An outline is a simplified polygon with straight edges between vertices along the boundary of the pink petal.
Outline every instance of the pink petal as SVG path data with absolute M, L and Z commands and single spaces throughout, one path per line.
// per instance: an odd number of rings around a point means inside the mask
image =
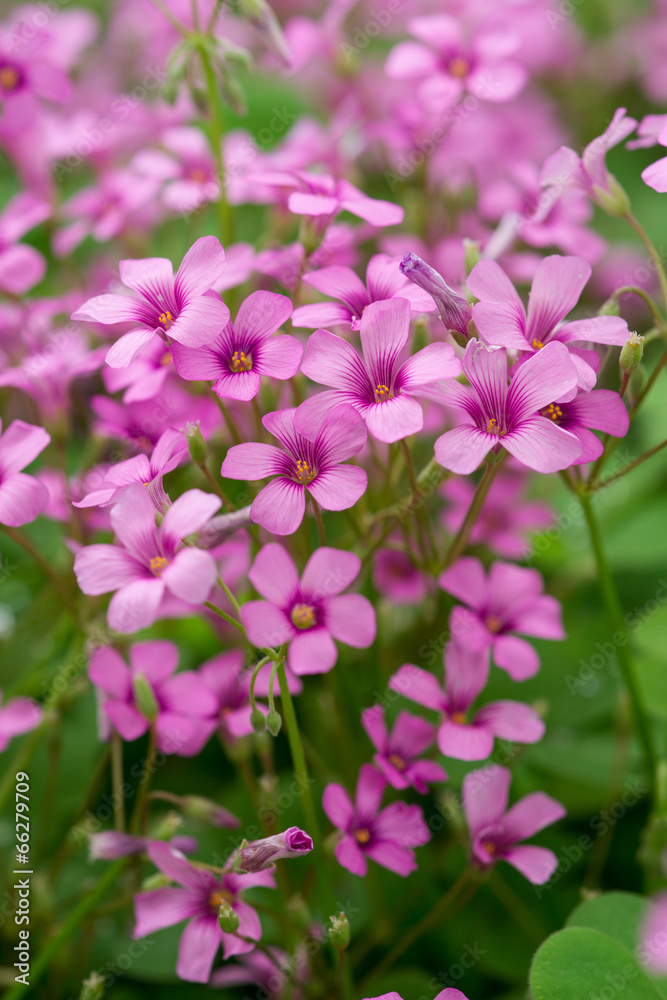
M 430 709 L 437 711 L 442 710 L 444 703 L 444 693 L 436 678 L 425 670 L 406 663 L 389 679 L 388 687 L 409 699 Z
M 566 816 L 566 811 L 562 804 L 543 792 L 535 792 L 526 796 L 510 808 L 502 822 L 503 835 L 513 841 L 521 841 L 529 838 L 544 828 Z
M 166 640 L 150 640 L 150 641 L 134 643 L 130 648 L 130 662 L 133 675 L 139 673 L 143 674 L 152 686 L 159 686 L 176 671 L 180 656 L 178 648 L 174 643 Z
M 499 103 L 511 100 L 519 94 L 526 84 L 528 77 L 526 70 L 519 63 L 495 61 L 481 64 L 479 69 L 470 74 L 465 82 L 470 93 L 482 100 Z
M 34 729 L 41 721 L 43 714 L 41 707 L 31 698 L 23 697 L 16 697 L 0 708 L 0 751 L 4 750 L 7 744 L 11 738 Z
M 367 871 L 367 861 L 365 856 L 358 844 L 351 836 L 345 836 L 341 842 L 335 847 L 335 854 L 339 864 L 354 874 L 362 877 L 366 875 Z
M 275 605 L 264 601 L 252 601 L 242 605 L 242 618 L 250 641 L 259 648 L 279 646 L 291 640 L 295 634 L 295 629 L 285 612 Z
M 222 275 L 225 265 L 225 253 L 217 238 L 213 236 L 206 236 L 197 240 L 185 255 L 178 270 L 174 284 L 176 295 L 181 296 L 188 300 L 200 295 L 213 288 Z
M 436 55 L 431 50 L 416 42 L 407 41 L 398 44 L 390 52 L 385 65 L 385 74 L 392 79 L 412 79 L 430 75 L 438 70 L 438 61 Z
M 377 841 L 369 845 L 366 849 L 366 854 L 378 864 L 399 875 L 406 877 L 418 868 L 413 852 L 410 848 L 404 847 L 392 841 Z
M 364 357 L 372 379 L 378 383 L 390 385 L 395 365 L 401 350 L 407 342 L 410 329 L 411 308 L 407 300 L 398 298 L 371 303 L 364 311 L 360 326 L 360 336 Z
M 46 272 L 46 260 L 40 252 L 31 246 L 23 244 L 18 244 L 13 246 L 9 246 L 0 252 L 0 290 L 16 296 L 22 296 L 42 280 Z
M 118 539 L 135 558 L 147 563 L 158 550 L 158 532 L 155 523 L 155 507 L 146 489 L 138 483 L 129 486 L 111 512 L 110 517 L 112 527 Z
M 35 459 L 47 446 L 51 440 L 50 434 L 44 428 L 28 424 L 21 420 L 14 420 L 7 428 L 0 438 L 0 471 L 3 479 L 21 471 Z
M 292 313 L 292 302 L 285 296 L 262 290 L 251 293 L 240 305 L 234 324 L 234 329 L 237 337 L 250 345 L 265 340 L 273 334 L 288 320 Z
M 205 718 L 214 714 L 217 709 L 217 701 L 213 693 L 202 678 L 193 671 L 184 671 L 168 679 L 160 688 L 160 697 L 166 709 L 192 716 Z
M 641 174 L 643 182 L 659 193 L 663 193 L 667 192 L 667 157 L 663 157 L 644 169 Z
M 497 637 L 493 646 L 493 657 L 497 666 L 505 670 L 513 680 L 519 681 L 528 679 L 536 674 L 539 670 L 540 663 L 538 655 L 530 644 L 517 637 L 509 635 Z
M 299 577 L 293 561 L 283 546 L 275 543 L 271 543 L 263 546 L 257 555 L 251 569 L 248 574 L 248 578 L 256 590 L 269 601 L 283 607 L 289 606 L 293 602 L 299 587 Z M 337 551 L 325 549 L 324 552 Z M 305 579 L 310 562 L 306 568 Z M 315 560 L 315 554 L 310 560 Z M 354 575 L 358 574 L 358 567 Z
M 539 741 L 544 734 L 545 728 L 543 720 L 531 707 L 520 702 L 504 700 L 485 705 L 477 714 L 475 722 L 480 725 L 485 727 L 498 738 L 515 742 L 530 744 Z
M 324 327 L 335 326 L 344 324 L 349 325 L 353 319 L 350 309 L 346 306 L 338 303 L 329 302 L 315 303 L 296 308 L 291 318 L 294 329 L 316 329 Z M 307 276 L 303 278 L 304 282 Z
M 3 481 L 0 485 L 0 523 L 15 527 L 34 521 L 39 514 L 45 509 L 49 501 L 49 496 L 48 492 L 42 483 L 31 476 L 21 473 L 15 473 Z
M 179 712 L 166 710 L 161 712 L 156 721 L 156 728 L 157 746 L 162 752 L 187 757 L 198 755 L 218 725 L 216 720 L 197 719 Z
M 437 740 L 440 751 L 444 756 L 462 760 L 471 761 L 482 760 L 488 758 L 493 750 L 494 742 L 493 734 L 482 725 L 478 725 L 476 721 L 471 724 L 461 724 L 445 718 L 439 727 Z
M 302 372 L 317 383 L 344 390 L 351 389 L 363 399 L 370 398 L 370 379 L 362 360 L 352 346 L 346 341 L 324 330 L 318 330 L 309 337 L 301 367 Z
M 333 215 L 339 211 L 340 204 L 337 198 L 324 195 L 298 191 L 292 193 L 288 196 L 287 205 L 290 211 L 296 214 L 312 216 Z
M 366 648 L 374 642 L 377 630 L 375 612 L 372 604 L 364 596 L 356 594 L 349 594 L 331 598 L 326 603 L 326 626 L 332 637 L 354 648 Z
M 180 979 L 192 982 L 207 983 L 210 977 L 216 954 L 222 943 L 222 934 L 215 915 L 198 915 L 188 923 L 183 932 L 180 943 L 176 971 Z
M 229 321 L 229 310 L 216 292 L 211 292 L 190 300 L 186 303 L 173 323 L 169 330 L 169 337 L 178 342 L 194 348 L 209 344 Z
M 438 343 L 429 345 L 418 352 L 402 365 L 396 377 L 397 384 L 405 391 L 411 391 L 417 389 L 422 385 L 443 378 L 452 378 L 461 374 L 461 363 L 455 355 L 453 349 L 449 344 Z
M 370 434 L 378 440 L 387 443 L 393 443 L 421 430 L 423 426 L 423 412 L 420 404 L 413 398 L 406 394 L 400 394 L 391 399 L 371 404 L 365 414 L 366 425 Z
M 305 511 L 305 486 L 283 478 L 277 478 L 268 484 L 257 496 L 252 503 L 250 512 L 253 521 L 273 533 L 279 535 L 288 535 L 296 531 L 303 519 Z
M 278 335 L 264 342 L 256 350 L 256 355 L 252 370 L 258 374 L 283 380 L 291 378 L 297 373 L 303 353 L 303 346 L 297 339 L 289 335 Z
M 445 433 L 436 439 L 434 447 L 436 461 L 443 467 L 460 475 L 467 475 L 475 471 L 486 457 L 489 451 L 498 444 L 498 437 L 486 433 L 470 425 L 462 425 Z
M 567 323 L 562 329 L 557 331 L 556 336 L 562 343 L 579 342 L 590 342 L 594 343 L 621 346 L 629 339 L 630 333 L 626 321 L 620 317 L 606 316 L 594 316 L 587 319 L 577 320 Z
M 121 701 L 110 700 L 104 703 L 104 710 L 114 727 L 123 739 L 130 742 L 136 740 L 148 730 L 150 724 L 133 706 Z
M 83 547 L 77 552 L 74 562 L 74 570 L 78 584 L 83 593 L 95 596 L 109 592 L 125 586 L 144 574 L 144 569 L 128 552 L 119 547 L 103 544 L 96 544 Z M 0 511 L 1 507 L 1 488 L 0 490 Z
M 356 466 L 349 465 L 339 465 L 318 474 L 314 480 L 308 484 L 307 488 L 319 505 L 326 510 L 343 510 L 348 509 L 354 505 L 366 491 L 368 483 L 366 471 Z
M 161 528 L 161 533 L 166 546 L 176 547 L 186 536 L 196 533 L 206 524 L 220 508 L 222 502 L 216 495 L 197 489 L 192 489 L 183 494 L 170 506 L 165 515 Z
M 255 480 L 278 474 L 284 470 L 286 460 L 284 452 L 272 445 L 255 442 L 250 442 L 234 446 L 229 449 L 222 464 L 221 475 L 225 478 L 248 480 Z
M 104 692 L 116 699 L 123 701 L 130 699 L 132 690 L 130 672 L 125 662 L 119 653 L 111 647 L 103 647 L 95 650 L 91 657 L 87 672 L 91 681 Z
M 552 851 L 546 848 L 530 845 L 521 845 L 512 848 L 504 853 L 503 858 L 513 866 L 533 884 L 543 884 L 549 880 L 556 869 L 558 864 L 558 858 Z
M 72 319 L 96 322 L 104 325 L 108 325 L 125 322 L 138 322 L 144 325 L 152 325 L 152 313 L 147 303 L 133 296 L 116 294 L 106 294 L 91 298 L 72 313 Z M 167 261 L 170 271 L 171 263 Z
M 511 380 L 507 396 L 507 411 L 511 418 L 517 420 L 534 413 L 554 400 L 559 399 L 575 387 L 577 380 L 576 372 L 570 353 L 564 345 L 558 342 L 551 342 L 538 351 L 516 369 Z
M 540 595 L 531 602 L 525 605 L 512 615 L 511 630 L 529 635 L 552 640 L 560 640 L 566 637 L 562 622 L 562 611 L 560 603 L 554 598 L 548 595 Z
M 164 591 L 164 582 L 160 579 L 141 579 L 127 584 L 117 591 L 111 599 L 107 613 L 107 620 L 110 627 L 123 634 L 132 633 L 148 627 L 155 622 Z
M 248 401 L 254 398 L 260 390 L 261 384 L 261 377 L 258 371 L 223 372 L 216 380 L 212 388 L 217 397 L 235 399 L 241 401 Z
M 347 403 L 342 403 L 329 410 L 325 419 L 321 419 L 319 426 L 313 428 L 313 419 L 308 409 L 301 406 L 294 411 L 294 431 L 314 443 L 321 454 L 323 464 L 336 464 L 349 458 L 360 451 L 367 439 L 366 429 L 363 420 L 355 409 Z
M 538 267 L 533 281 L 529 298 L 527 333 L 527 340 L 537 339 L 542 341 L 572 309 L 579 300 L 581 293 L 591 274 L 591 266 L 582 257 L 553 255 L 543 259 Z
M 369 302 L 369 295 L 365 285 L 354 271 L 348 267 L 335 265 L 305 274 L 302 280 L 324 294 L 340 300 L 345 305 L 349 323 L 349 312 L 358 319 Z M 329 303 L 321 305 L 329 306 Z
M 202 890 L 213 890 L 217 884 L 215 877 L 211 873 L 192 866 L 183 853 L 164 842 L 150 840 L 147 852 L 151 860 L 161 872 L 165 874 L 173 881 L 187 888 Z
M 578 458 L 581 452 L 581 444 L 576 436 L 564 430 L 542 416 L 533 416 L 523 421 L 519 427 L 506 434 L 502 440 L 507 451 L 530 468 L 543 473 L 550 473 L 567 468 Z
M 500 821 L 506 809 L 512 775 L 509 769 L 493 764 L 482 769 L 468 773 L 463 780 L 463 805 L 472 839 L 474 840 L 478 832 L 495 825 Z
M 157 931 L 174 925 L 194 916 L 201 909 L 201 892 L 174 888 L 162 888 L 157 890 L 136 894 L 134 901 L 134 908 L 136 923 L 134 933 L 135 938 L 145 937 Z
M 340 594 L 359 574 L 361 567 L 361 561 L 356 554 L 346 551 L 323 546 L 317 549 L 310 558 L 304 570 L 301 581 L 301 589 L 303 593 L 314 599 L 320 600 Z M 286 600 L 290 599 L 285 591 Z
M 139 353 L 152 339 L 154 335 L 153 329 L 145 328 L 126 333 L 110 348 L 105 357 L 106 364 L 113 368 L 125 368 L 134 360 Z
M 342 830 L 347 830 L 352 820 L 354 813 L 354 808 L 349 796 L 342 786 L 336 783 L 327 785 L 323 793 L 322 804 L 325 813 L 332 824 Z
M 458 599 L 473 608 L 478 609 L 485 607 L 489 600 L 490 595 L 485 571 L 481 562 L 473 557 L 464 556 L 459 558 L 452 566 L 442 572 L 438 580 L 439 586 Z
M 372 765 L 366 763 L 361 766 L 359 774 L 355 798 L 356 815 L 365 819 L 371 819 L 379 810 L 386 783 L 384 776 Z
M 288 662 L 291 670 L 298 676 L 323 673 L 328 672 L 336 662 L 338 653 L 334 641 L 324 628 L 314 628 L 296 633 L 290 644 L 288 654 Z
M 362 724 L 377 751 L 382 751 L 385 747 L 387 742 L 388 732 L 383 707 L 379 705 L 375 705 L 362 711 L 361 718 Z

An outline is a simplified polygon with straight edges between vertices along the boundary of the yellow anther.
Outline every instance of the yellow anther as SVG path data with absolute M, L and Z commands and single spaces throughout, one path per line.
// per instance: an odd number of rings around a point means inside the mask
M 159 324 L 163 326 L 166 331 L 172 326 L 174 321 L 172 316 L 169 311 L 163 311 L 158 318 Z
M 494 634 L 499 632 L 502 626 L 502 621 L 496 616 L 490 615 L 485 619 L 485 624 L 488 630 Z
M 451 721 L 458 724 L 462 725 L 466 723 L 466 714 L 463 712 L 456 712 L 451 715 Z
M 159 362 L 160 366 L 165 366 L 169 365 L 173 363 L 173 358 L 170 351 L 166 351 L 161 357 Z
M 157 556 L 150 559 L 150 569 L 156 576 L 160 576 L 163 570 L 169 565 L 169 561 L 164 556 Z
M 532 345 L 535 350 L 539 350 L 543 348 L 544 345 L 542 341 L 538 340 L 537 338 L 533 338 L 532 343 Z
M 469 75 L 470 69 L 470 65 L 467 59 L 459 55 L 451 59 L 448 66 L 448 70 L 450 74 L 457 79 L 464 79 Z
M 294 606 L 291 613 L 291 620 L 295 627 L 301 630 L 309 629 L 315 625 L 315 617 L 314 610 L 311 606 L 301 603 Z
M 393 398 L 393 394 L 388 386 L 383 384 L 378 384 L 375 389 L 375 397 L 378 402 L 387 400 Z
M 229 892 L 222 890 L 215 890 L 209 897 L 209 904 L 216 912 L 224 901 L 231 905 L 234 901 L 233 895 Z
M 20 76 L 18 70 L 12 66 L 7 65 L 0 68 L 0 88 L 6 92 L 10 92 L 17 88 L 20 81 Z
M 501 436 L 507 432 L 505 430 L 501 430 L 499 426 L 496 418 L 491 418 L 488 423 L 487 429 L 487 433 L 489 433 Z
M 553 403 L 541 411 L 542 415 L 555 421 L 563 417 L 562 411 L 558 405 Z
M 400 755 L 394 753 L 389 756 L 389 761 L 395 766 L 398 771 L 404 771 L 406 767 L 406 763 Z
M 296 467 L 296 477 L 298 481 L 303 484 L 308 484 L 314 479 L 317 474 L 316 470 L 308 465 L 307 461 L 301 460 L 297 460 Z
M 482 841 L 482 845 L 487 852 L 491 855 L 495 855 L 496 851 L 496 846 L 494 842 L 489 840 Z
M 370 830 L 363 828 L 355 831 L 354 836 L 358 843 L 362 845 L 367 844 L 371 838 Z
M 247 357 L 243 351 L 234 351 L 230 363 L 231 372 L 249 371 L 252 367 L 252 360 Z

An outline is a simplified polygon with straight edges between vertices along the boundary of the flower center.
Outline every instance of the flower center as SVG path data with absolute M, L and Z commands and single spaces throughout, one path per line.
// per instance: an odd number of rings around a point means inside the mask
M 242 351 L 236 350 L 232 355 L 230 363 L 230 368 L 232 372 L 248 371 L 252 369 L 252 360 Z
M 485 620 L 485 624 L 487 628 L 490 632 L 495 634 L 499 632 L 502 626 L 502 621 L 498 617 L 493 615 L 489 615 Z
M 398 771 L 404 771 L 406 767 L 406 763 L 400 755 L 394 753 L 389 756 L 389 761 L 395 766 Z
M 489 855 L 494 856 L 496 852 L 496 846 L 494 842 L 488 839 L 482 841 L 482 847 L 486 850 Z
M 297 460 L 296 465 L 296 477 L 297 481 L 303 484 L 308 484 L 316 477 L 317 471 L 313 468 L 304 460 Z
M 393 394 L 388 386 L 384 384 L 378 384 L 375 389 L 375 397 L 377 402 L 385 401 L 394 398 L 394 394 Z
M 487 429 L 487 433 L 502 436 L 506 433 L 507 430 L 501 429 L 496 418 L 491 418 L 488 423 Z
M 448 72 L 457 79 L 464 79 L 469 75 L 470 69 L 470 65 L 467 59 L 460 55 L 452 58 L 448 66 Z
M 207 180 L 207 175 L 204 169 L 200 167 L 194 167 L 189 170 L 186 175 L 188 179 L 196 183 L 203 183 Z
M 543 416 L 555 421 L 563 417 L 563 414 L 561 409 L 557 404 L 553 403 L 541 411 Z
M 156 576 L 160 576 L 165 568 L 169 565 L 169 561 L 164 556 L 157 556 L 150 559 L 150 569 Z
M 169 311 L 163 311 L 158 318 L 158 322 L 165 330 L 169 330 L 174 323 L 174 319 Z
M 366 828 L 362 828 L 355 831 L 354 836 L 358 843 L 362 845 L 366 844 L 370 841 L 371 837 L 370 831 Z
M 543 342 L 536 338 L 533 338 L 532 343 L 533 348 L 536 350 L 541 350 L 544 346 Z
M 311 628 L 315 625 L 315 616 L 313 607 L 303 603 L 299 603 L 294 606 L 291 612 L 291 618 L 292 622 L 297 629 L 304 630 Z
M 6 93 L 12 92 L 18 88 L 21 78 L 18 69 L 10 65 L 5 65 L 0 68 L 0 88 Z
M 460 711 L 458 712 L 454 712 L 451 716 L 451 721 L 457 724 L 464 725 L 466 722 L 466 714 Z
M 222 903 L 226 902 L 232 905 L 234 901 L 234 897 L 230 892 L 223 890 L 215 890 L 209 897 L 209 904 L 213 910 L 217 912 Z
M 161 357 L 159 363 L 160 366 L 167 366 L 173 363 L 173 358 L 170 351 L 166 351 Z

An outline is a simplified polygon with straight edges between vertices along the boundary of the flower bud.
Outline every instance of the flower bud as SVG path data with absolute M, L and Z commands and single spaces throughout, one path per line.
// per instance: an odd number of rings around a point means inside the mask
M 642 360 L 643 352 L 644 337 L 640 336 L 633 332 L 622 348 L 620 353 L 619 362 L 621 370 L 626 374 L 630 374 L 638 367 Z
M 228 933 L 233 934 L 237 932 L 240 924 L 240 919 L 238 915 L 227 901 L 223 900 L 218 910 L 218 923 L 223 933 Z
M 190 456 L 193 461 L 198 464 L 202 464 L 206 459 L 207 453 L 207 446 L 200 429 L 199 424 L 199 420 L 195 423 L 186 423 L 186 437 Z
M 257 733 L 261 733 L 265 731 L 266 727 L 266 718 L 264 714 L 260 709 L 255 707 L 251 713 L 250 720 L 253 730 Z
M 266 727 L 273 737 L 277 736 L 280 731 L 282 723 L 281 717 L 275 708 L 272 708 L 269 712 L 266 718 Z
M 171 881 L 170 877 L 163 873 L 158 871 L 147 877 L 141 882 L 141 891 L 152 891 L 158 889 L 167 887 L 171 885 Z
M 630 213 L 630 201 L 628 196 L 624 189 L 613 175 L 607 173 L 607 190 L 596 184 L 593 185 L 592 192 L 593 199 L 603 211 L 612 216 L 624 216 Z
M 83 981 L 81 991 L 79 995 L 79 1000 L 102 1000 L 105 991 L 104 984 L 104 977 L 93 971 L 87 979 Z
M 240 820 L 225 808 L 204 797 L 191 795 L 182 797 L 181 808 L 186 816 L 223 828 L 234 828 L 240 826 Z
M 613 296 L 605 301 L 598 311 L 597 316 L 620 316 L 620 307 L 618 301 Z
M 341 912 L 338 917 L 334 916 L 330 917 L 331 926 L 328 930 L 329 939 L 332 945 L 339 950 L 343 950 L 347 948 L 350 942 L 350 928 L 349 921 L 345 913 Z
M 142 716 L 150 722 L 154 722 L 157 718 L 159 714 L 159 707 L 150 683 L 142 673 L 136 673 L 132 679 L 132 686 L 137 707 Z
M 400 271 L 411 281 L 431 295 L 437 305 L 440 317 L 447 329 L 456 332 L 467 342 L 468 336 L 468 325 L 472 318 L 472 311 L 470 306 L 462 296 L 449 287 L 442 276 L 433 268 L 428 265 L 416 254 L 410 252 L 405 254 L 399 266 Z
M 261 871 L 272 866 L 275 861 L 284 858 L 290 858 L 299 857 L 310 853 L 313 847 L 312 839 L 306 832 L 297 827 L 291 827 L 282 833 L 255 841 L 243 843 L 236 853 L 233 864 L 234 870 L 245 873 Z
M 464 265 L 466 275 L 470 274 L 473 268 L 481 259 L 481 248 L 480 241 L 463 238 L 464 256 Z

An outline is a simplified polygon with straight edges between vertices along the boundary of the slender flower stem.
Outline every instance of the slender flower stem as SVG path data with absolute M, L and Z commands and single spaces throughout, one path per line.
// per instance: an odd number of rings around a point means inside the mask
M 150 0 L 154 7 L 161 12 L 178 32 L 184 37 L 190 34 L 189 30 L 186 25 L 181 22 L 171 11 L 166 4 L 161 1 L 163 0 Z
M 297 781 L 303 790 L 304 813 L 313 838 L 317 843 L 321 843 L 319 824 L 312 794 L 309 776 L 293 703 L 287 682 L 284 661 L 278 666 L 278 671 L 284 720 Z
M 446 555 L 444 569 L 456 561 L 467 545 L 470 535 L 491 485 L 503 459 L 486 465 L 482 476 L 479 482 L 463 523 L 457 534 L 453 539 Z
M 149 744 L 148 753 L 140 780 L 136 803 L 130 824 L 130 832 L 135 833 L 145 834 L 147 816 L 145 808 L 147 800 L 147 796 L 154 768 L 157 749 L 155 725 L 151 724 L 149 732 Z
M 242 443 L 242 437 L 230 413 L 220 397 L 213 393 L 213 396 L 220 410 L 228 430 L 236 445 Z
M 249 690 L 249 697 L 252 709 L 256 708 L 255 694 L 254 692 L 255 684 L 258 674 L 263 666 L 270 661 L 269 656 L 263 656 L 254 667 L 250 681 Z
M 222 242 L 226 245 L 234 242 L 234 225 L 230 206 L 227 200 L 224 160 L 223 155 L 223 138 L 224 128 L 221 97 L 210 57 L 206 48 L 203 44 L 198 48 L 206 81 L 210 110 L 210 144 L 215 161 L 220 193 L 218 202 L 219 210 Z
M 241 617 L 241 609 L 237 600 L 230 589 L 219 574 L 217 577 L 217 582 L 227 597 L 235 611 L 237 616 Z
M 659 309 L 653 298 L 643 289 L 637 286 L 629 285 L 625 285 L 615 290 L 611 297 L 616 303 L 623 294 L 633 294 L 643 299 L 655 320 L 657 326 L 664 321 Z
M 389 953 L 370 973 L 361 983 L 358 992 L 364 993 L 369 983 L 379 978 L 388 971 L 413 943 L 440 921 L 447 912 L 453 901 L 460 896 L 458 903 L 450 917 L 460 910 L 472 897 L 481 883 L 471 881 L 471 870 L 467 867 L 450 888 L 427 914 L 403 936 Z
M 122 832 L 125 828 L 125 802 L 122 790 L 123 786 L 123 743 L 119 734 L 114 731 L 111 746 L 111 762 L 113 797 L 114 828 Z
M 205 462 L 199 462 L 197 464 L 199 469 L 222 501 L 228 512 L 234 512 L 236 509 L 227 496 L 222 487 L 214 478 L 207 466 Z
M 623 469 L 604 480 L 599 482 L 593 482 L 591 485 L 592 489 L 597 490 L 604 488 L 628 473 L 667 446 L 667 439 L 649 450 L 631 463 Z
M 310 495 L 310 499 L 317 526 L 319 541 L 320 545 L 325 546 L 327 543 L 325 530 L 321 510 L 318 503 L 312 495 Z
M 604 552 L 599 525 L 588 496 L 580 492 L 579 498 L 587 524 L 597 568 L 598 580 L 606 606 L 609 621 L 615 632 L 619 632 L 628 639 L 622 608 L 614 580 Z M 633 658 L 629 643 L 617 644 L 617 655 L 623 679 L 631 701 L 650 781 L 653 782 L 656 773 L 657 761 L 653 735 L 636 678 Z
M 655 265 L 659 279 L 665 307 L 667 310 L 667 277 L 659 254 L 648 235 L 637 219 L 633 216 L 630 211 L 623 217 L 635 231 L 644 244 Z
M 7 525 L 3 525 L 2 528 L 7 536 L 24 550 L 54 584 L 58 588 L 60 596 L 71 612 L 76 617 L 78 612 L 69 589 L 69 584 L 59 575 L 27 536 Z
M 238 621 L 210 601 L 204 601 L 204 606 L 218 615 L 231 625 L 245 637 L 246 633 L 245 627 Z

